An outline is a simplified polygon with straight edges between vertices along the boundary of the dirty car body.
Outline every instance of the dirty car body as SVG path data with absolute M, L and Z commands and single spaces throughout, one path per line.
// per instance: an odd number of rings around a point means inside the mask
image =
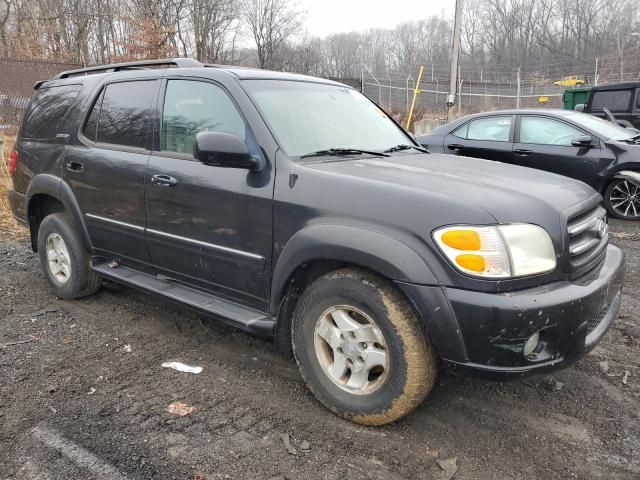
M 370 272 L 393 287 L 409 304 L 441 362 L 463 373 L 498 379 L 513 378 L 567 366 L 599 341 L 613 321 L 619 307 L 624 254 L 609 242 L 606 219 L 599 194 L 584 183 L 545 172 L 493 162 L 418 151 L 418 144 L 375 105 L 345 85 L 309 77 L 241 68 L 197 67 L 154 70 L 110 70 L 92 75 L 54 79 L 39 88 L 69 87 L 78 92 L 50 139 L 19 138 L 11 202 L 16 218 L 30 227 L 35 249 L 38 230 L 49 212 L 63 210 L 73 219 L 95 272 L 104 277 L 163 296 L 238 327 L 273 339 L 281 350 L 291 350 L 291 317 L 301 296 L 313 281 L 335 270 L 352 267 Z M 240 114 L 237 132 L 252 155 L 245 165 L 221 165 L 213 154 L 195 157 L 176 141 L 168 153 L 172 132 L 163 128 L 163 98 L 169 98 L 170 83 L 182 80 L 216 85 Z M 482 230 L 524 225 L 533 226 L 553 250 L 552 268 L 537 274 L 482 278 L 459 269 L 445 253 L 437 233 L 460 225 Z M 346 150 L 321 150 L 324 145 L 289 112 L 297 101 L 332 100 L 339 110 L 344 95 L 372 111 L 404 146 L 386 153 L 376 144 L 369 153 Z M 91 109 L 121 83 L 142 81 L 151 94 L 149 104 L 139 113 L 145 118 L 141 145 L 133 147 L 101 141 L 91 128 Z M 308 120 L 331 131 L 332 118 L 322 118 L 321 101 Z M 185 114 L 200 107 L 192 101 L 177 103 Z M 319 152 L 305 152 L 306 143 L 319 146 Z M 516 261 L 505 256 L 507 268 Z

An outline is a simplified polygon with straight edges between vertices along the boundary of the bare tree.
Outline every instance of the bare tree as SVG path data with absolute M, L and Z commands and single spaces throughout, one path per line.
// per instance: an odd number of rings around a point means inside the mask
M 283 46 L 297 33 L 302 29 L 303 14 L 297 7 L 286 0 L 241 0 L 240 7 L 241 18 L 245 23 L 255 43 L 259 67 L 275 69 L 282 66 L 282 59 L 278 55 Z

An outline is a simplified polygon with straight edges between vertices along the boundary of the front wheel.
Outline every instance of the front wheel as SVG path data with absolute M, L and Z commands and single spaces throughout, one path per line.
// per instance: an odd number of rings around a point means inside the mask
M 436 356 L 429 340 L 421 330 L 416 314 L 399 292 L 389 283 L 367 272 L 351 269 L 344 269 L 324 275 L 310 285 L 304 292 L 295 308 L 292 327 L 293 351 L 301 373 L 310 389 L 325 406 L 335 413 L 354 422 L 367 425 L 382 425 L 402 418 L 418 406 L 429 393 L 435 382 L 437 374 Z
M 604 200 L 605 206 L 609 214 L 614 217 L 627 220 L 636 220 L 640 219 L 640 187 L 632 181 L 622 178 L 612 180 L 608 186 L 604 195 Z

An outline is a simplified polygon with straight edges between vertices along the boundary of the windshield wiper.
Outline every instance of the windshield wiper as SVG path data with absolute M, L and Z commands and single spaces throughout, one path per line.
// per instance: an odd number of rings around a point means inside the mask
M 638 134 L 631 137 L 625 138 L 620 140 L 620 141 L 627 142 L 634 144 L 636 144 L 640 143 L 640 134 Z
M 413 145 L 407 144 L 401 144 L 394 146 L 384 150 L 384 153 L 390 153 L 407 150 L 410 149 L 415 149 L 421 152 L 426 153 L 430 153 L 427 149 Z
M 300 156 L 300 158 L 304 158 L 322 156 L 338 156 L 360 154 L 365 154 L 386 157 L 390 156 L 386 153 L 352 148 L 331 148 L 317 151 L 306 154 Z

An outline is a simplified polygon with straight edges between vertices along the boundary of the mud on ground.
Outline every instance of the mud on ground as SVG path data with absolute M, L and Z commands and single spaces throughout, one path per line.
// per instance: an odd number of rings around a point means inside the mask
M 571 368 L 550 376 L 512 383 L 487 383 L 441 374 L 436 388 L 420 408 L 402 422 L 381 428 L 363 427 L 341 420 L 324 409 L 303 386 L 293 362 L 273 352 L 268 342 L 245 335 L 150 296 L 113 284 L 107 284 L 96 296 L 73 302 L 54 298 L 26 241 L 0 237 L 0 370 L 0 478 L 23 479 L 185 479 L 202 478 L 271 479 L 433 479 L 450 478 L 435 461 L 457 457 L 455 479 L 585 478 L 640 479 L 640 225 L 617 222 L 612 225 L 613 241 L 627 252 L 627 270 L 622 308 L 616 322 L 599 347 Z M 159 367 L 171 359 L 203 367 L 198 376 Z M 182 418 L 165 411 L 176 400 L 196 409 Z M 287 450 L 282 435 L 286 433 L 295 456 Z M 311 445 L 308 453 L 301 448 L 303 440 Z

